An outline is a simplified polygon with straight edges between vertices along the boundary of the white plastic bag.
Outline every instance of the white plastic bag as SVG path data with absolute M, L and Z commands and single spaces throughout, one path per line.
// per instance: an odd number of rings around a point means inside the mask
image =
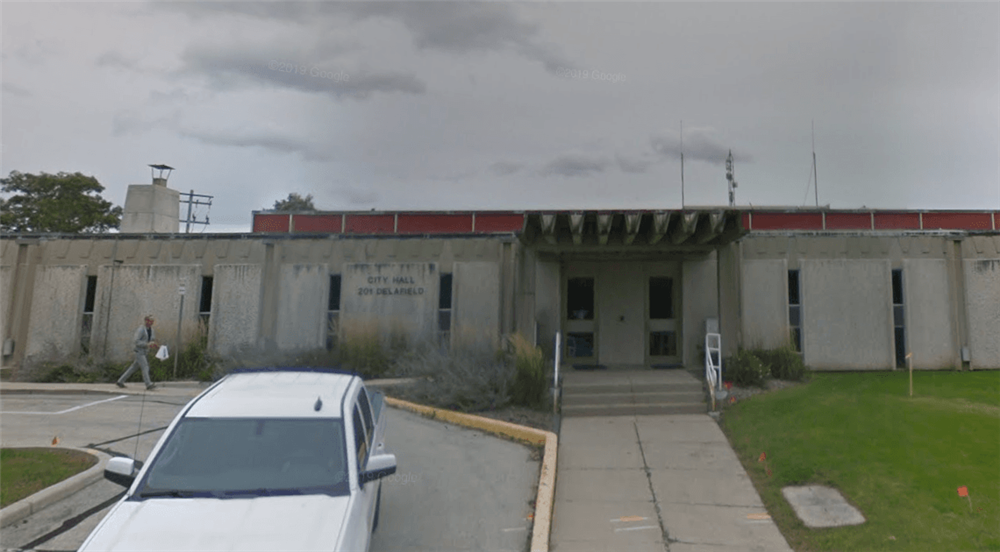
M 161 345 L 155 355 L 156 359 L 165 360 L 169 358 L 169 354 L 168 349 L 166 345 Z

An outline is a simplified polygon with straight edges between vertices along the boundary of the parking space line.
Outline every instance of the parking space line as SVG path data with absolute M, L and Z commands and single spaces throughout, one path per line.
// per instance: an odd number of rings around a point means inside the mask
M 64 410 L 56 412 L 19 411 L 2 411 L 0 414 L 7 415 L 15 414 L 22 415 L 59 415 L 71 412 L 99 404 L 119 400 L 128 397 L 128 395 L 120 395 L 118 396 L 81 405 Z

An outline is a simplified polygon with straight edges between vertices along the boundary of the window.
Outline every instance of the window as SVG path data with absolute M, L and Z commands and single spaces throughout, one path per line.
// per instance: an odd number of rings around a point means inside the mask
M 793 345 L 797 352 L 802 352 L 801 321 L 802 319 L 801 311 L 800 292 L 800 277 L 799 270 L 788 270 L 788 300 L 790 336 Z
M 364 389 L 359 392 L 358 401 L 367 429 L 367 435 L 369 442 L 373 437 L 374 431 L 372 413 L 369 401 L 366 393 Z
M 673 304 L 673 293 L 672 278 L 666 277 L 653 277 L 649 279 L 650 319 L 674 319 Z
M 594 356 L 594 334 L 589 332 L 585 333 L 574 332 L 567 334 L 567 356 L 573 358 L 589 358 Z
M 892 280 L 893 313 L 894 325 L 895 351 L 896 365 L 901 367 L 906 365 L 905 320 L 903 289 L 903 275 L 901 269 L 895 269 L 891 271 Z
M 339 315 L 341 295 L 341 274 L 330 275 L 328 305 L 326 335 L 326 350 L 332 350 L 338 346 L 339 324 Z
M 567 318 L 571 320 L 594 320 L 594 278 L 569 278 L 567 285 Z
M 93 326 L 93 321 L 97 284 L 97 276 L 87 276 L 85 300 L 80 338 L 81 351 L 85 354 L 90 353 L 90 345 Z
M 450 335 L 452 311 L 453 275 L 450 273 L 442 273 L 440 276 L 439 301 L 438 327 L 439 343 L 446 347 L 450 342 Z
M 677 356 L 677 348 L 676 333 L 673 331 L 654 331 L 650 333 L 650 356 Z
M 207 329 L 210 318 L 212 304 L 213 282 L 213 277 L 209 276 L 204 276 L 202 280 L 199 314 L 199 320 Z
M 360 413 L 359 407 L 356 405 L 353 411 L 353 419 L 354 431 L 357 459 L 358 470 L 361 471 L 366 464 L 368 453 L 367 433 Z

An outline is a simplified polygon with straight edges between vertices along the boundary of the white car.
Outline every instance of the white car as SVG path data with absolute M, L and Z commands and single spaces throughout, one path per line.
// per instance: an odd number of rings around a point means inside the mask
M 367 550 L 379 516 L 381 479 L 396 472 L 396 458 L 383 447 L 385 417 L 381 393 L 368 393 L 359 377 L 343 373 L 292 370 L 248 371 L 227 376 L 196 397 L 178 414 L 150 454 L 145 466 L 128 457 L 112 458 L 106 466 L 105 477 L 130 488 L 84 542 L 80 551 L 302 551 Z

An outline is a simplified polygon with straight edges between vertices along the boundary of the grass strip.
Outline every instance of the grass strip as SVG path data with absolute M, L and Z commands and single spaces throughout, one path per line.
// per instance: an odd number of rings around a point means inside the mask
M 791 546 L 799 552 L 846 550 L 854 551 L 1000 550 L 1000 371 L 982 372 L 919 372 L 914 374 L 914 397 L 908 397 L 908 375 L 904 372 L 815 374 L 808 384 L 750 398 L 729 408 L 724 415 L 722 426 L 772 516 Z M 866 524 L 848 527 L 809 529 L 802 523 L 781 494 L 782 486 L 820 484 L 835 487 L 866 517 Z M 957 488 L 967 486 L 971 501 L 958 495 Z
M 75 450 L 36 448 L 28 448 L 8 449 L 0 449 L 0 508 L 5 507 L 48 487 L 84 471 L 97 463 L 97 458 L 92 455 Z

